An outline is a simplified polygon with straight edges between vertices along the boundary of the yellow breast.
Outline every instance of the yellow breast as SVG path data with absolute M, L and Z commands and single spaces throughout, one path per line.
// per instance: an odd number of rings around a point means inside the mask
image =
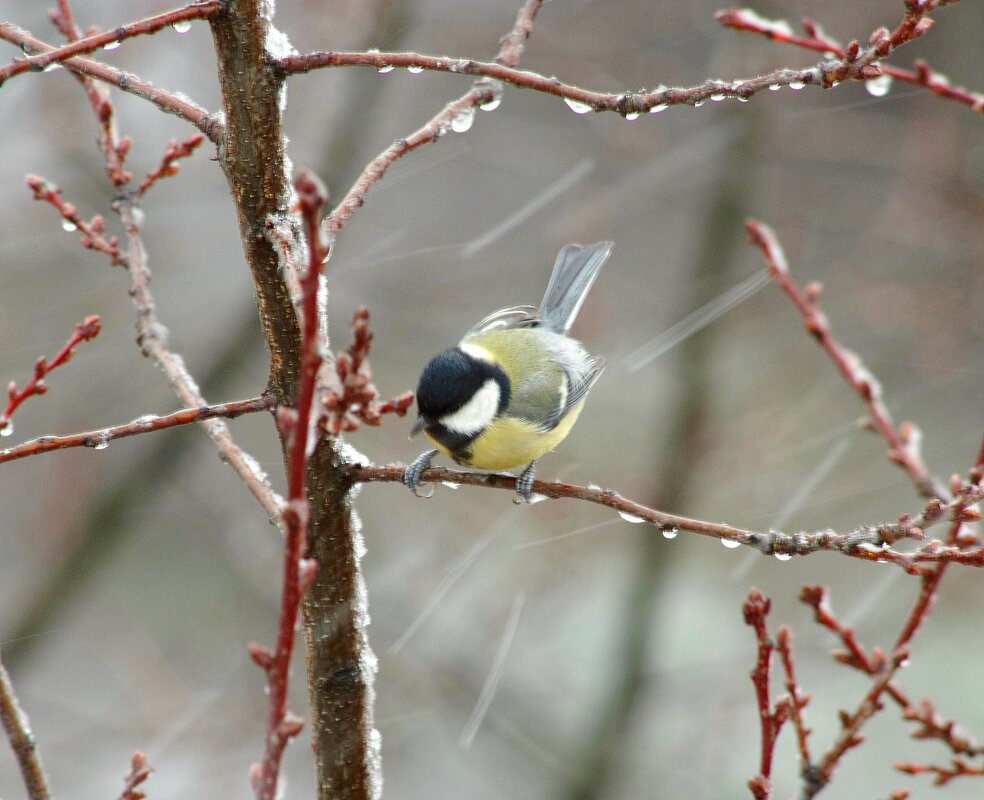
M 526 465 L 552 450 L 567 436 L 580 413 L 583 403 L 578 403 L 552 430 L 544 431 L 521 419 L 508 417 L 499 417 L 469 445 L 470 459 L 451 452 L 438 441 L 430 439 L 438 450 L 462 464 L 490 470 L 504 470 Z

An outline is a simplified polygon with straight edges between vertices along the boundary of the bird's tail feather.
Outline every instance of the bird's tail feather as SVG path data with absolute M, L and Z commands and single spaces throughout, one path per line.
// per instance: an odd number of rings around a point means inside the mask
M 586 246 L 568 244 L 561 249 L 557 256 L 550 280 L 539 308 L 540 326 L 566 334 L 572 325 L 590 288 L 602 266 L 610 255 L 614 243 L 609 240 Z

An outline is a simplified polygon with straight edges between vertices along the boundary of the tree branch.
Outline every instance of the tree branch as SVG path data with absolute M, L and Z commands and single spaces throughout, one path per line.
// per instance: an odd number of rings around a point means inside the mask
M 0 720 L 19 766 L 29 800 L 50 800 L 50 791 L 40 756 L 27 716 L 20 707 L 9 674 L 1 661 L 0 664 Z
M 41 71 L 53 64 L 63 62 L 72 57 L 90 53 L 109 44 L 119 43 L 135 36 L 152 34 L 169 25 L 173 25 L 196 19 L 205 19 L 221 11 L 222 4 L 220 0 L 200 0 L 185 6 L 131 23 L 124 24 L 111 30 L 76 39 L 62 47 L 44 51 L 39 54 L 16 59 L 0 69 L 0 86 L 10 78 L 27 71 Z
M 0 463 L 61 449 L 80 447 L 102 449 L 114 440 L 216 418 L 232 419 L 247 414 L 270 409 L 275 405 L 275 397 L 265 394 L 258 397 L 225 403 L 186 408 L 166 415 L 146 415 L 128 423 L 62 436 L 42 436 L 0 451 Z M 279 510 L 274 504 L 269 510 L 275 515 Z
M 946 488 L 931 476 L 919 452 L 920 433 L 913 424 L 907 422 L 896 428 L 889 412 L 882 400 L 880 383 L 864 365 L 858 355 L 844 347 L 833 335 L 827 317 L 816 303 L 822 288 L 818 283 L 811 283 L 806 290 L 802 289 L 791 275 L 784 252 L 774 232 L 766 224 L 754 219 L 747 219 L 746 228 L 750 241 L 761 250 L 769 274 L 792 300 L 802 316 L 807 330 L 828 354 L 843 377 L 868 407 L 872 426 L 889 444 L 888 458 L 905 470 L 923 497 L 945 499 L 950 498 Z
M 184 119 L 196 127 L 214 143 L 218 144 L 222 141 L 225 125 L 219 118 L 192 101 L 147 82 L 133 74 L 84 57 L 73 57 L 62 62 L 67 69 L 78 75 L 97 80 L 149 101 L 162 111 Z M 11 23 L 1 22 L 0 27 L 0 38 L 18 46 L 30 53 L 44 54 L 58 49 L 32 36 L 29 32 Z
M 775 40 L 831 55 L 843 59 L 856 50 L 857 42 L 853 42 L 846 48 L 823 32 L 817 23 L 807 17 L 802 23 L 807 36 L 797 36 L 785 20 L 768 20 L 749 9 L 735 9 L 722 10 L 716 14 L 717 21 L 736 30 L 758 33 Z M 984 94 L 953 85 L 946 77 L 932 70 L 924 60 L 916 59 L 911 70 L 880 63 L 881 73 L 893 79 L 925 87 L 940 96 L 966 104 L 975 112 L 984 113 Z M 931 22 L 926 13 L 945 3 L 920 1 L 907 4 L 906 16 L 893 33 L 889 34 L 887 29 L 879 29 L 876 34 L 886 35 L 891 48 L 924 34 Z
M 622 496 L 612 489 L 538 480 L 533 482 L 533 492 L 547 498 L 584 500 L 611 508 L 629 522 L 647 522 L 660 531 L 684 530 L 751 547 L 765 554 L 782 558 L 819 552 L 836 552 L 862 560 L 894 563 L 912 574 L 922 574 L 922 562 L 955 563 L 979 567 L 984 566 L 984 547 L 965 550 L 942 544 L 935 540 L 912 552 L 901 552 L 891 549 L 890 545 L 904 539 L 922 540 L 925 529 L 950 519 L 962 507 L 984 499 L 984 486 L 967 487 L 956 500 L 945 503 L 933 498 L 915 518 L 905 513 L 898 523 L 863 525 L 852 531 L 841 533 L 828 530 L 790 534 L 772 530 L 763 532 L 676 515 L 649 507 Z M 424 482 L 441 482 L 515 491 L 516 477 L 507 474 L 470 472 L 432 466 L 421 474 Z M 345 468 L 347 479 L 353 483 L 386 482 L 401 482 L 406 467 L 402 465 L 349 464 Z

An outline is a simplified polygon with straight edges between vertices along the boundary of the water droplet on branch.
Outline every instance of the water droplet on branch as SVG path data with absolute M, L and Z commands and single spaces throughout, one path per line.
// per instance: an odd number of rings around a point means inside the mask
M 77 225 L 69 219 L 63 219 L 61 223 L 61 227 L 68 232 L 73 232 L 77 230 Z
M 171 24 L 174 31 L 180 34 L 186 33 L 191 30 L 192 24 L 192 20 L 182 20 Z
M 115 50 L 121 46 L 121 41 L 111 41 L 103 46 L 103 50 L 108 51 Z
M 668 540 L 671 540 L 677 537 L 679 532 L 677 528 L 672 527 L 670 528 L 664 528 L 661 532 L 663 537 Z
M 564 98 L 564 101 L 575 114 L 582 115 L 592 111 L 592 106 L 569 98 Z
M 461 133 L 468 131 L 472 127 L 475 116 L 475 106 L 468 106 L 451 119 L 451 128 L 454 132 Z
M 865 87 L 869 94 L 875 97 L 884 97 L 890 92 L 893 82 L 893 77 L 887 73 L 883 73 L 882 75 L 865 81 Z
M 392 65 L 385 65 L 378 68 L 377 71 L 380 74 L 386 74 L 394 71 L 395 67 Z
M 634 515 L 622 510 L 618 510 L 618 514 L 624 521 L 636 524 L 641 523 L 645 521 L 641 516 Z
M 422 66 L 411 65 L 407 67 L 407 71 L 411 74 L 419 74 L 424 71 Z
M 789 561 L 792 557 L 792 555 L 788 553 L 775 553 L 774 556 L 777 560 L 782 561 Z
M 735 549 L 741 546 L 741 542 L 735 539 L 722 538 L 720 541 L 723 546 L 730 549 Z
M 3 427 L 0 427 L 0 437 L 9 437 L 13 435 L 14 431 L 14 424 L 12 420 L 8 420 Z

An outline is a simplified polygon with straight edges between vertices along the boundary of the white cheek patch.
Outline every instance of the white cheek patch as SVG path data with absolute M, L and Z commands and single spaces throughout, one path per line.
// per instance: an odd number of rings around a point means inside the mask
M 495 379 L 489 378 L 482 386 L 462 408 L 455 412 L 440 418 L 439 423 L 452 432 L 467 436 L 477 434 L 490 424 L 497 414 L 501 395 L 501 387 Z

